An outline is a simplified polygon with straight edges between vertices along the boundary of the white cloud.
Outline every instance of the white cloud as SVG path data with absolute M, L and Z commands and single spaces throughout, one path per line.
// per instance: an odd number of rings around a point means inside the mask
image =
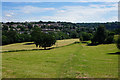
M 9 13 L 5 13 L 5 16 L 7 17 L 11 17 L 15 14 L 11 12 Z
M 109 13 L 116 11 L 116 13 L 118 9 L 117 4 L 108 4 L 106 5 L 98 5 L 82 6 L 65 6 L 60 9 L 58 9 L 57 13 L 53 16 L 46 16 L 40 17 L 44 20 L 49 20 L 62 21 L 77 22 L 99 22 L 99 21 L 101 22 L 105 21 L 104 22 L 108 21 L 112 20 L 110 21 L 114 21 L 118 20 L 114 17 L 115 18 L 111 18 L 112 16 L 107 17 L 109 18 L 104 17 L 108 15 L 106 14 L 111 14 Z M 106 7 L 109 5 L 111 7 Z
M 59 10 L 56 12 L 61 12 L 62 13 L 66 11 L 64 10 Z
M 29 20 L 34 21 L 41 20 L 48 21 L 52 20 L 53 21 L 59 21 L 74 22 L 104 22 L 117 21 L 118 19 L 116 14 L 119 12 L 117 12 L 118 10 L 118 4 L 116 3 L 107 3 L 103 4 L 92 4 L 88 6 L 65 6 L 58 8 L 43 8 L 30 6 L 26 6 L 17 8 L 19 11 L 23 13 L 24 16 L 24 13 L 28 14 L 32 13 L 50 11 L 54 11 L 54 14 L 50 15 L 51 16 L 46 15 L 42 16 L 43 17 L 39 16 L 22 17 L 20 18 L 16 17 L 15 19 L 15 16 L 13 20 L 12 18 L 11 20 L 16 21 L 31 21 Z M 9 20 L 11 19 L 7 17 L 10 17 L 11 15 L 13 16 L 14 14 L 15 13 L 11 14 L 13 13 L 9 14 L 11 13 L 6 13 L 6 18 L 7 16 L 6 20 Z M 116 15 L 111 15 L 111 13 L 115 14 Z M 18 16 L 21 14 L 17 15 L 19 14 L 16 15 Z
M 31 6 L 23 6 L 25 7 L 21 7 L 17 8 L 20 9 L 18 10 L 24 13 L 32 13 L 43 12 L 53 10 L 55 10 L 55 8 L 43 8 Z
M 7 14 L 4 16 L 11 17 L 13 15 Z

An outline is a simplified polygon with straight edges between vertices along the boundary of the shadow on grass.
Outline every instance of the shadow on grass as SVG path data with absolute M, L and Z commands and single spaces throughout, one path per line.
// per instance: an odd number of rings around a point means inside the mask
M 89 46 L 96 46 L 100 44 L 93 44 L 89 43 L 89 44 L 86 45 Z
M 55 48 L 53 46 L 52 48 L 42 49 L 32 49 L 28 50 L 30 49 L 26 50 L 27 49 L 20 50 L 16 50 L 4 51 L 2 53 L 12 52 L 16 52 L 25 51 L 30 51 L 43 50 L 50 50 Z
M 43 49 L 28 49 L 18 50 L 14 50 L 6 51 L 2 51 L 2 53 L 13 52 L 26 51 L 30 51 L 43 50 L 49 50 L 53 49 L 58 48 L 69 46 L 75 44 L 79 44 L 81 42 L 75 42 L 64 46 L 54 47 Z
M 24 43 L 26 44 L 22 44 L 25 45 L 31 45 L 35 43 Z
M 113 55 L 120 55 L 120 52 L 117 52 L 113 53 L 108 53 L 106 54 Z
M 50 50 L 55 48 L 53 46 L 52 48 L 42 49 L 31 49 L 34 50 Z
M 88 43 L 86 42 L 80 42 L 83 43 Z

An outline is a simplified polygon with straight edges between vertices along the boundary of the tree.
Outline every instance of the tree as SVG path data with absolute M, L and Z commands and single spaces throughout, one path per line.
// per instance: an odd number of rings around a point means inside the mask
M 78 33 L 75 31 L 71 31 L 70 33 L 70 37 L 73 38 L 77 38 L 78 37 Z
M 105 43 L 109 44 L 114 42 L 114 37 L 115 36 L 111 35 L 107 37 L 105 41 Z
M 33 28 L 33 31 L 31 33 L 31 40 L 33 41 L 37 40 L 37 38 L 41 33 L 41 28 L 37 28 L 39 27 L 35 28 L 37 27 Z
M 17 32 L 15 31 L 8 31 L 5 36 L 7 36 L 10 42 L 10 43 L 14 43 L 15 41 Z
M 9 39 L 6 37 L 8 36 L 2 35 L 2 45 L 8 44 L 9 43 Z
M 98 27 L 96 32 L 92 40 L 91 39 L 92 43 L 96 43 L 103 44 L 105 41 L 107 36 L 107 32 L 105 27 L 101 25 L 101 26 Z
M 27 34 L 22 33 L 24 34 L 19 34 L 17 33 L 16 37 L 16 41 L 14 42 L 27 42 L 31 41 L 31 35 Z
M 120 49 L 120 34 L 117 41 L 117 48 Z
M 34 42 L 37 48 L 39 46 L 40 47 L 44 47 L 42 48 L 46 49 L 46 47 L 50 47 L 55 44 L 56 40 L 56 39 L 53 35 L 46 33 L 41 32 L 41 31 L 38 27 L 36 30 L 35 28 L 31 34 L 32 35 L 32 39 Z
M 41 46 L 45 49 L 47 48 L 45 47 L 50 47 L 55 44 L 56 40 L 55 37 L 49 34 L 44 33 L 43 35 L 43 39 L 41 40 L 43 40 Z
M 109 44 L 114 42 L 114 33 L 109 31 L 107 31 L 107 35 L 108 34 L 106 38 L 105 43 Z
M 93 35 L 90 33 L 85 32 L 81 32 L 80 35 L 80 39 L 82 36 L 82 40 L 85 41 L 91 40 L 91 39 Z
M 83 41 L 83 39 L 82 35 L 80 35 L 79 40 L 82 41 Z
M 2 30 L 8 30 L 8 26 L 4 25 L 3 26 Z
M 28 26 L 29 29 L 33 29 L 31 28 L 33 27 L 31 23 L 29 23 Z

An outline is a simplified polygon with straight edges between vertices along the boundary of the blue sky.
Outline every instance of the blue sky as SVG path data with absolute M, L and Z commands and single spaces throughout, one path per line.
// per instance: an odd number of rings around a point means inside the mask
M 119 2 L 119 0 L 0 0 L 3 2 Z
M 41 21 L 39 20 L 46 21 L 59 21 L 72 22 L 76 23 L 85 22 L 108 22 L 117 21 L 118 19 L 118 3 L 116 2 L 2 2 L 2 20 L 3 22 L 14 21 Z

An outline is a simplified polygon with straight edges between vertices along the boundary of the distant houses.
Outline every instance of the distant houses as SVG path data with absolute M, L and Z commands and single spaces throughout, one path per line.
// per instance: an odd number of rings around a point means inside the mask
M 59 29 L 51 29 L 51 27 L 64 27 L 58 23 L 42 23 L 38 24 L 30 23 L 32 24 L 28 23 L 24 24 L 21 23 L 17 24 L 13 23 L 15 24 L 4 24 L 6 23 L 2 24 L 2 27 L 7 27 L 8 29 L 7 28 L 8 32 L 10 30 L 18 31 L 17 32 L 21 34 L 25 32 L 27 32 L 29 35 L 31 31 L 29 28 L 29 25 L 30 24 L 30 26 L 33 28 L 37 26 L 37 27 L 42 28 L 42 31 L 42 32 L 46 32 L 44 33 L 49 32 L 56 32 L 61 30 Z M 45 27 L 43 28 L 41 27 Z

